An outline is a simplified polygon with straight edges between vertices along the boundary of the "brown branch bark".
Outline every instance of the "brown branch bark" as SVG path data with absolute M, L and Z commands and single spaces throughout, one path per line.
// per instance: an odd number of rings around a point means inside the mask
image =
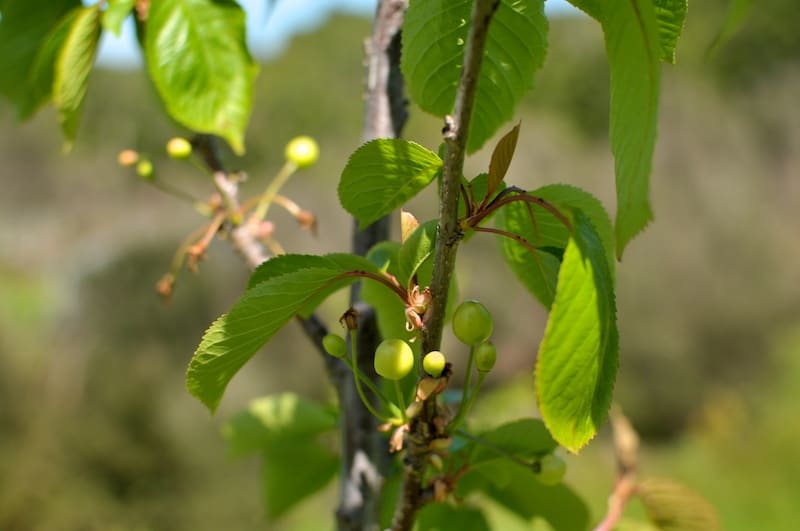
M 337 386 L 343 422 L 341 427 L 342 451 L 340 502 L 336 514 L 338 531 L 376 530 L 379 526 L 378 514 L 384 474 L 388 460 L 388 448 L 385 440 L 377 430 L 377 420 L 362 404 L 356 392 L 352 372 L 342 374 L 343 381 Z M 399 137 L 407 116 L 403 79 L 399 69 L 400 47 L 400 31 L 408 0 L 381 0 L 378 4 L 371 35 L 365 42 L 366 66 L 366 98 L 362 140 Z M 381 339 L 373 310 L 360 301 L 360 282 L 352 285 L 350 303 L 360 313 L 357 337 L 358 366 L 364 373 L 377 380 L 372 361 L 373 354 Z M 390 220 L 387 216 L 360 232 L 357 223 L 353 224 L 352 249 L 355 254 L 365 255 L 372 246 L 389 238 Z
M 446 118 L 444 131 L 445 155 L 442 184 L 440 194 L 440 208 L 431 289 L 433 298 L 431 306 L 426 315 L 426 326 L 423 332 L 423 352 L 440 349 L 449 286 L 453 274 L 458 245 L 462 235 L 457 222 L 457 208 L 467 140 L 477 88 L 477 83 L 491 20 L 499 4 L 499 0 L 476 0 L 473 6 L 470 30 L 467 39 L 462 74 L 458 87 L 453 115 Z M 435 397 L 425 400 L 423 412 L 413 423 L 406 441 L 407 452 L 404 466 L 402 496 L 393 518 L 392 531 L 411 531 L 419 508 L 429 499 L 422 481 L 429 454 L 429 444 L 436 435 L 434 420 L 437 415 Z

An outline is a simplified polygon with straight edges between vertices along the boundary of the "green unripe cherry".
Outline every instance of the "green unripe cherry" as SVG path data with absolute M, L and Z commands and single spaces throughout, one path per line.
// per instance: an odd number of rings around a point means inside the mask
M 309 136 L 300 136 L 291 140 L 287 145 L 285 151 L 285 156 L 287 160 L 293 162 L 299 168 L 303 168 L 311 166 L 318 160 L 319 154 L 319 147 L 315 140 Z
M 141 159 L 136 165 L 136 171 L 139 176 L 144 179 L 148 180 L 152 178 L 154 169 L 153 165 L 151 161 L 147 159 Z
M 398 339 L 386 339 L 380 343 L 375 352 L 374 367 L 377 374 L 389 380 L 397 380 L 401 379 L 411 371 L 414 365 L 414 357 L 412 349 L 405 341 Z
M 561 483 L 566 473 L 566 464 L 563 459 L 554 454 L 548 454 L 539 461 L 539 469 L 536 473 L 537 479 L 544 485 L 552 486 Z
M 492 343 L 487 341 L 477 346 L 474 353 L 475 364 L 478 371 L 483 373 L 487 373 L 491 371 L 495 364 L 497 356 L 497 352 L 495 347 Z
M 338 335 L 333 333 L 330 333 L 324 336 L 322 341 L 325 351 L 330 355 L 337 358 L 344 358 L 347 354 L 347 347 L 345 339 Z
M 491 336 L 493 329 L 493 322 L 490 314 L 484 305 L 477 301 L 469 300 L 460 304 L 454 313 L 452 325 L 455 336 L 463 343 L 469 345 L 475 345 L 485 342 Z
M 435 378 L 439 377 L 444 369 L 446 364 L 446 359 L 443 353 L 439 351 L 430 351 L 423 359 L 423 368 L 429 375 Z
M 166 149 L 169 156 L 174 159 L 183 159 L 189 157 L 192 151 L 192 145 L 187 139 L 180 137 L 174 137 L 167 142 Z

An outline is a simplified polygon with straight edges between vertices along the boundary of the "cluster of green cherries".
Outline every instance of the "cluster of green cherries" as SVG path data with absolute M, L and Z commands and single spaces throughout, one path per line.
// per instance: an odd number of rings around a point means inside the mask
M 375 387 L 371 380 L 365 377 L 357 367 L 354 337 L 351 343 L 350 359 L 347 358 L 348 349 L 345 339 L 336 334 L 329 334 L 323 338 L 323 345 L 328 354 L 346 361 L 355 375 L 356 386 L 367 408 L 380 419 L 397 426 L 406 424 L 415 411 L 413 406 L 407 409 L 399 382 L 412 372 L 415 365 L 415 358 L 412 348 L 405 340 L 393 338 L 383 340 L 378 346 L 374 355 L 374 368 L 376 373 L 388 381 L 394 382 L 397 396 L 397 401 L 389 401 L 380 390 Z M 469 389 L 469 381 L 474 363 L 480 376 L 475 391 L 485 377 L 493 368 L 497 355 L 494 345 L 488 340 L 493 330 L 493 322 L 490 314 L 482 303 L 475 301 L 465 301 L 454 312 L 452 324 L 454 333 L 459 340 L 471 347 L 470 359 L 465 389 Z M 422 358 L 422 367 L 429 378 L 437 379 L 441 377 L 447 365 L 446 356 L 439 350 L 429 352 Z M 370 388 L 386 405 L 393 416 L 387 417 L 377 412 L 361 392 L 362 385 Z M 450 424 L 454 430 L 461 421 L 475 394 L 474 391 L 465 401 L 457 415 Z
M 345 339 L 337 334 L 329 334 L 322 339 L 325 350 L 332 356 L 343 359 L 354 372 L 356 387 L 366 407 L 375 416 L 391 425 L 400 426 L 407 424 L 419 410 L 419 390 L 417 402 L 407 408 L 399 382 L 412 372 L 415 365 L 415 356 L 409 344 L 401 339 L 393 338 L 382 341 L 376 349 L 374 357 L 374 367 L 377 374 L 394 384 L 397 397 L 395 401 L 388 400 L 381 390 L 357 368 L 356 359 L 354 330 L 351 330 L 351 357 L 347 358 L 348 348 Z M 460 428 L 486 376 L 494 367 L 497 357 L 496 347 L 489 340 L 493 331 L 493 321 L 490 313 L 481 302 L 470 300 L 460 303 L 453 315 L 452 328 L 455 338 L 471 348 L 464 383 L 462 399 L 457 411 L 448 424 L 447 432 L 451 434 L 464 434 Z M 532 463 L 523 463 L 533 470 L 540 482 L 546 485 L 554 485 L 560 483 L 564 476 L 566 467 L 564 461 L 556 455 L 548 454 Z M 422 367 L 426 375 L 420 381 L 418 390 L 422 389 L 425 381 L 436 381 L 446 375 L 447 359 L 441 351 L 430 351 L 422 358 Z M 391 413 L 390 417 L 380 414 L 363 395 L 362 385 L 367 387 L 377 395 Z M 473 366 L 477 370 L 478 380 L 472 385 Z M 514 456 L 508 455 L 513 460 L 518 461 Z

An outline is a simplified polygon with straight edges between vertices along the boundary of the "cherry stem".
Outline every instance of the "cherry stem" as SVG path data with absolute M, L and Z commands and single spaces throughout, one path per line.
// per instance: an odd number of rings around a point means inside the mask
M 475 350 L 475 344 L 470 347 L 469 357 L 467 365 L 461 401 L 456 415 L 450 423 L 451 431 L 455 430 L 463 421 L 466 414 L 466 410 L 469 399 L 469 392 L 471 384 L 472 370 L 474 364 Z
M 465 206 L 465 210 L 467 218 L 471 217 L 473 214 L 473 202 L 470 197 L 463 183 L 460 186 L 460 192 L 464 201 Z
M 471 217 L 467 218 L 468 225 L 473 228 L 476 228 L 480 222 L 503 206 L 518 201 L 538 205 L 548 211 L 562 223 L 571 234 L 574 230 L 572 224 L 567 217 L 562 214 L 554 205 L 542 198 L 530 195 L 526 192 L 514 187 L 504 190 L 487 206 Z M 513 192 L 518 195 L 510 196 Z
M 270 183 L 260 197 L 259 202 L 255 210 L 250 219 L 257 221 L 261 221 L 265 219 L 271 203 L 279 190 L 288 180 L 297 169 L 297 164 L 287 160 L 278 173 Z
M 209 225 L 199 227 L 187 236 L 181 243 L 174 254 L 171 262 L 170 273 L 176 278 L 183 266 L 185 256 L 191 247 L 202 238 L 210 233 L 212 238 L 225 218 L 225 214 L 219 213 Z
M 273 197 L 271 202 L 280 206 L 287 210 L 291 215 L 296 216 L 302 209 L 298 204 L 287 197 L 276 193 Z M 244 202 L 241 207 L 241 212 L 246 212 L 251 209 L 260 201 L 263 196 L 254 196 Z
M 366 271 L 359 270 L 345 272 L 338 276 L 332 280 L 337 280 L 342 278 L 355 277 L 369 278 L 382 284 L 391 290 L 400 297 L 401 301 L 408 304 L 408 293 L 402 288 L 393 276 L 391 281 L 389 278 Z
M 527 240 L 519 235 L 500 229 L 488 227 L 482 227 L 476 226 L 471 229 L 477 232 L 491 233 L 503 236 L 514 240 L 524 246 L 536 257 L 537 250 L 536 247 Z
M 400 384 L 400 380 L 394 380 L 394 386 L 400 410 L 403 423 L 406 424 L 408 421 L 406 413 L 406 407 L 407 409 L 405 398 L 402 390 Z
M 197 211 L 206 216 L 209 214 L 207 205 L 189 193 L 183 190 L 160 181 L 157 178 L 147 182 L 162 192 L 192 204 Z
M 357 331 L 354 329 L 350 331 L 351 360 L 350 361 L 351 369 L 353 370 L 355 386 L 358 394 L 363 404 L 367 410 L 377 418 L 383 422 L 390 422 L 390 419 L 379 413 L 367 398 L 364 392 L 361 384 L 363 375 L 359 369 L 357 363 Z M 370 386 L 373 391 L 380 398 L 386 399 L 375 389 Z M 365 381 L 369 380 L 365 378 Z

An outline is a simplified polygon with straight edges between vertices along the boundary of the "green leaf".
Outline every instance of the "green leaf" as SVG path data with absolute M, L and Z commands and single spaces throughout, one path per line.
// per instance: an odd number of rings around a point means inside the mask
M 669 63 L 675 63 L 675 50 L 678 39 L 683 29 L 686 14 L 688 6 L 688 0 L 653 0 L 658 24 L 658 30 L 660 42 L 660 60 Z
M 55 66 L 57 58 L 77 16 L 83 8 L 76 8 L 65 15 L 46 37 L 42 45 L 37 53 L 25 84 L 28 88 L 27 96 L 18 107 L 19 118 L 26 119 L 33 115 L 38 109 L 52 98 Z
M 509 238 L 500 238 L 501 248 L 506 262 L 517 278 L 546 308 L 550 308 L 555 295 L 558 272 L 560 265 L 560 250 L 566 247 L 569 239 L 569 231 L 555 216 L 548 211 L 537 206 L 533 208 L 535 226 L 525 204 L 518 202 L 503 206 L 497 217 L 497 227 L 522 237 L 537 248 L 536 257 L 525 246 Z M 609 269 L 613 275 L 615 265 L 613 228 L 610 219 L 601 202 L 589 193 L 579 188 L 561 184 L 553 184 L 529 192 L 529 194 L 546 200 L 564 213 L 577 209 L 582 211 L 589 219 L 599 235 L 606 253 Z
M 730 0 L 728 7 L 721 29 L 710 45 L 706 53 L 707 58 L 709 58 L 736 33 L 745 21 L 753 4 L 753 0 Z
M 352 255 L 335 254 L 325 256 L 283 255 L 270 260 L 290 262 L 294 269 L 279 275 L 272 276 L 247 290 L 234 305 L 230 312 L 220 317 L 206 332 L 190 363 L 187 375 L 187 389 L 213 412 L 218 405 L 228 383 L 236 373 L 274 334 L 294 316 L 304 311 L 309 311 L 326 296 L 356 281 L 358 277 L 342 275 L 355 271 L 365 271 L 377 274 L 378 270 L 368 259 Z M 278 263 L 272 266 L 280 270 L 283 266 Z
M 453 530 L 466 531 L 490 531 L 489 525 L 482 511 L 478 509 L 462 505 L 456 506 L 446 503 L 428 503 L 419 511 L 418 529 L 426 531 L 449 531 Z
M 95 58 L 101 33 L 99 3 L 94 6 L 83 8 L 77 13 L 55 61 L 53 84 L 53 102 L 59 113 L 59 119 L 64 136 L 66 149 L 70 148 L 76 134 L 82 108 L 88 87 L 88 81 Z
M 489 30 L 484 59 L 480 72 L 474 109 L 467 146 L 468 153 L 476 151 L 506 122 L 511 119 L 515 108 L 532 84 L 534 72 L 542 66 L 546 51 L 548 24 L 543 12 L 543 0 L 502 0 L 492 20 Z M 403 28 L 403 52 L 401 64 L 411 98 L 425 111 L 441 118 L 452 113 L 461 72 L 471 13 L 472 0 L 413 0 L 408 7 Z
M 361 298 L 375 309 L 380 333 L 382 338 L 408 338 L 410 334 L 405 327 L 405 305 L 396 294 L 375 282 L 364 282 L 361 287 Z M 397 276 L 397 261 L 401 243 L 393 241 L 385 241 L 372 246 L 366 257 L 381 270 Z
M 29 77 L 29 73 L 39 50 L 62 18 L 72 9 L 81 5 L 80 0 L 7 0 L 3 5 L 2 18 L 0 22 L 0 55 L 4 64 L 0 70 L 0 93 L 14 104 L 20 118 L 27 118 L 31 112 L 24 112 L 29 98 L 29 85 L 25 82 Z M 52 76 L 47 88 L 47 97 L 51 94 Z
M 230 446 L 232 455 L 239 455 L 262 450 L 269 444 L 279 440 L 315 436 L 335 429 L 337 425 L 337 416 L 333 410 L 292 393 L 267 396 L 252 401 L 246 410 L 241 412 L 223 426 L 223 434 Z
M 247 49 L 245 41 L 245 13 L 234 0 L 160 0 L 151 4 L 145 38 L 145 54 L 150 75 L 169 115 L 181 124 L 194 131 L 215 134 L 225 139 L 237 154 L 244 153 L 244 136 L 252 105 L 253 83 L 258 70 Z
M 602 20 L 602 7 L 601 0 L 568 0 L 573 6 L 583 11 L 596 20 Z
M 653 216 L 649 202 L 649 181 L 656 135 L 659 91 L 660 68 L 659 64 L 660 50 L 658 27 L 652 0 L 631 0 L 606 4 L 603 16 L 603 27 L 611 76 L 610 127 L 611 148 L 615 158 L 617 200 L 616 231 L 617 256 L 621 257 L 626 244 L 646 226 Z
M 423 264 L 432 257 L 435 247 L 437 228 L 437 220 L 431 220 L 419 226 L 402 245 L 399 252 L 398 259 L 398 281 L 403 285 L 409 285 L 412 278 Z
M 495 447 L 519 458 L 533 461 L 535 459 L 552 452 L 557 448 L 557 444 L 550 434 L 542 421 L 537 419 L 521 419 L 500 426 L 494 429 L 481 433 L 480 438 Z M 477 466 L 484 462 L 505 458 L 492 449 L 474 442 L 473 451 L 470 461 L 470 466 Z
M 664 531 L 718 531 L 721 527 L 717 514 L 712 505 L 701 496 L 683 485 L 668 480 L 654 479 L 649 479 L 638 484 L 636 492 L 643 504 L 650 520 L 660 529 Z
M 688 0 L 652 0 L 658 25 L 659 47 L 659 57 L 661 61 L 675 64 L 675 50 L 678 39 L 682 31 L 688 6 Z M 598 21 L 602 22 L 603 18 L 602 4 L 597 0 L 570 0 L 571 4 L 585 12 Z
M 539 407 L 544 421 L 555 440 L 572 452 L 576 452 L 590 440 L 606 417 L 611 400 L 618 362 L 618 337 L 613 283 L 602 243 L 587 217 L 576 211 L 574 218 L 574 232 L 566 248 L 559 274 L 556 294 L 537 359 L 535 377 Z
M 435 153 L 415 143 L 399 139 L 377 139 L 364 144 L 353 153 L 342 173 L 338 191 L 341 204 L 350 213 L 357 218 L 362 229 L 401 206 L 432 182 L 442 166 L 442 161 Z
M 277 518 L 308 496 L 322 489 L 338 473 L 339 463 L 338 455 L 314 440 L 292 439 L 268 445 L 263 454 L 264 458 L 262 475 L 264 502 L 267 516 L 271 519 Z
M 545 519 L 552 529 L 570 531 L 582 531 L 589 528 L 590 516 L 587 505 L 571 488 L 564 484 L 546 486 L 539 482 L 533 472 L 515 463 L 505 460 L 497 460 L 469 472 L 460 480 L 457 494 L 462 495 L 469 490 L 483 490 L 493 499 L 523 519 L 529 521 L 536 517 Z M 498 477 L 506 478 L 502 483 L 494 480 Z
M 513 158 L 518 138 L 520 125 L 518 123 L 511 131 L 501 138 L 496 145 L 491 157 L 488 174 L 487 191 L 490 196 L 495 194 L 503 181 Z
M 106 9 L 103 14 L 102 21 L 103 28 L 119 37 L 121 33 L 123 23 L 129 15 L 135 4 L 136 0 L 108 0 Z

